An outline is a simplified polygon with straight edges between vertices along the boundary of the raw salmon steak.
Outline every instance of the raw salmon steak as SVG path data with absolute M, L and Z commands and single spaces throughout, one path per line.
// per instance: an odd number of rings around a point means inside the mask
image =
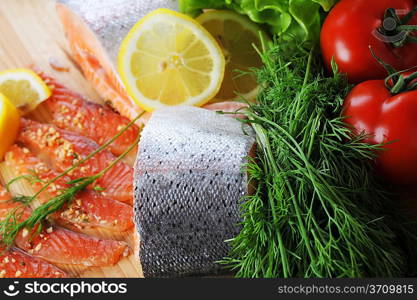
M 123 203 L 103 196 L 98 192 L 90 190 L 85 190 L 80 192 L 74 200 L 60 211 L 51 216 L 58 224 L 76 231 L 83 231 L 84 228 L 100 228 L 109 230 L 115 232 L 123 232 L 133 228 L 133 211 L 131 206 Z M 13 145 L 5 157 L 6 163 L 13 167 L 18 176 L 29 176 L 27 182 L 31 185 L 35 192 L 38 192 L 45 184 L 60 175 L 49 167 L 26 148 L 23 148 Z M 46 203 L 52 198 L 58 196 L 61 191 L 71 187 L 67 184 L 71 179 L 66 176 L 59 179 L 49 186 L 47 190 L 41 193 L 38 197 L 41 203 Z
M 0 278 L 64 278 L 69 276 L 63 271 L 49 263 L 41 259 L 33 257 L 16 248 L 12 248 L 8 250 L 3 249 L 2 250 L 0 246 Z
M 95 266 L 100 267 L 114 265 L 121 259 L 129 254 L 130 250 L 126 243 L 118 241 L 101 239 L 89 236 L 58 227 L 54 227 L 43 223 L 40 232 L 38 226 L 30 229 L 24 228 L 17 235 L 15 239 L 16 246 L 30 255 L 34 257 L 42 259 L 50 263 L 90 266 Z M 22 222 L 31 216 L 32 211 L 28 208 L 18 203 L 8 201 L 0 202 L 0 220 L 4 220 L 12 210 L 16 218 L 16 222 Z M 4 192 L 2 192 L 2 198 L 10 197 Z
M 22 127 L 17 141 L 22 143 L 34 153 L 52 166 L 57 172 L 63 172 L 99 148 L 98 144 L 90 139 L 73 132 L 60 129 L 53 125 L 49 124 L 42 124 L 31 120 L 21 119 Z M 133 168 L 122 162 L 119 162 L 96 181 L 97 186 L 104 188 L 102 195 L 118 201 L 127 203 L 131 205 L 133 200 Z M 105 148 L 79 167 L 76 168 L 68 175 L 73 179 L 95 175 L 107 167 L 116 157 Z
M 51 123 L 62 129 L 73 131 L 89 138 L 101 145 L 108 141 L 122 130 L 131 121 L 115 112 L 107 106 L 88 101 L 78 94 L 68 89 L 43 73 L 38 72 L 41 78 L 45 81 L 52 91 L 52 96 L 43 103 L 52 117 Z M 134 143 L 139 134 L 139 129 L 135 124 L 126 130 L 120 137 L 107 147 L 113 154 L 118 155 L 122 154 L 128 147 Z

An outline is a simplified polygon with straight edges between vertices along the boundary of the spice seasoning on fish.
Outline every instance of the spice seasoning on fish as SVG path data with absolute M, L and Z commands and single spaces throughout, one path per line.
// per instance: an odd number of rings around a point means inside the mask
M 55 128 L 53 125 L 40 123 L 24 119 L 22 121 L 23 126 L 17 140 L 22 143 L 32 151 L 39 156 L 47 156 L 49 162 L 53 168 L 60 172 L 64 171 L 72 166 L 76 165 L 85 157 L 100 147 L 95 142 L 79 134 L 72 132 Z M 119 161 L 101 177 L 97 180 L 97 184 L 105 188 L 106 195 L 111 198 L 126 203 L 131 204 L 133 200 L 132 181 L 133 183 L 133 168 L 121 161 Z M 87 161 L 85 161 L 76 168 L 72 169 L 68 174 L 73 180 L 82 177 L 87 177 L 92 176 L 108 166 L 108 165 L 117 158 L 105 148 Z M 43 142 L 49 140 L 48 136 L 50 127 L 58 132 L 58 142 L 53 142 L 51 146 Z M 41 135 L 38 136 L 39 131 Z
M 81 134 L 93 140 L 97 143 L 101 145 L 106 142 L 126 126 L 130 120 L 113 111 L 110 107 L 89 101 L 82 96 L 70 90 L 42 72 L 38 72 L 38 75 L 45 81 L 52 91 L 51 97 L 44 102 L 43 106 L 51 116 L 51 123 L 61 129 L 68 130 Z M 139 135 L 139 126 L 133 125 L 108 147 L 107 149 L 115 155 L 119 155 L 124 152 Z
M 10 247 L 15 240 L 21 230 L 28 228 L 34 229 L 38 226 L 50 215 L 57 212 L 65 205 L 75 199 L 78 193 L 82 191 L 98 179 L 127 155 L 132 149 L 136 147 L 139 140 L 139 135 L 136 140 L 128 149 L 105 168 L 93 176 L 80 178 L 67 183 L 70 187 L 66 189 L 59 195 L 51 199 L 34 210 L 29 215 L 25 220 L 21 221 L 15 217 L 16 211 L 12 210 L 0 223 L 0 235 L 2 238 L 1 243 L 7 247 Z M 22 201 L 27 205 L 36 199 L 41 193 L 45 191 L 58 180 L 77 168 L 98 153 L 107 147 L 119 137 L 143 115 L 141 113 L 122 130 L 105 144 L 98 148 L 83 159 L 80 159 L 78 162 L 56 177 L 48 182 L 34 195 L 30 197 L 13 197 L 14 201 Z M 17 180 L 12 180 L 13 182 Z
M 58 224 L 68 228 L 74 228 L 78 231 L 83 231 L 84 228 L 96 228 L 109 229 L 113 231 L 123 232 L 132 228 L 133 226 L 132 216 L 133 214 L 131 206 L 109 198 L 105 197 L 98 192 L 93 190 L 87 190 L 78 194 L 76 199 L 66 205 L 58 212 L 50 216 Z M 51 169 L 37 157 L 25 148 L 14 145 L 6 155 L 5 159 L 6 163 L 14 167 L 16 175 L 23 176 L 27 176 L 28 182 L 36 193 L 42 188 L 44 184 L 59 175 L 57 172 Z M 49 188 L 37 197 L 42 204 L 48 202 L 51 198 L 59 195 L 61 191 L 69 187 L 66 183 L 72 180 L 68 177 L 63 177 L 51 184 Z M 119 220 L 119 226 L 111 226 L 107 224 L 114 220 Z M 103 218 L 106 222 L 98 222 L 97 220 Z M 36 180 L 31 176 L 36 176 Z
M 15 277 L 26 278 L 63 278 L 68 276 L 65 272 L 45 261 L 35 257 L 31 256 L 16 248 L 13 248 L 9 250 L 0 254 L 0 278 L 11 278 Z

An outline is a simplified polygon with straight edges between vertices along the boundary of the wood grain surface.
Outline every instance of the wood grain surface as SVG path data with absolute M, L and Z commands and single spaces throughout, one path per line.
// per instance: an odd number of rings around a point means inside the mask
M 7 69 L 20 67 L 35 66 L 56 78 L 60 82 L 77 92 L 87 97 L 92 101 L 101 102 L 100 98 L 91 85 L 86 81 L 77 67 L 71 59 L 69 49 L 62 28 L 55 11 L 55 2 L 51 0 L 0 0 L 0 71 Z M 60 265 L 60 267 L 74 277 L 144 277 L 137 259 L 132 254 L 114 266 L 103 268 L 90 268 Z M 88 233 L 96 236 L 126 241 L 129 245 L 133 247 L 133 232 L 126 234 L 111 234 L 107 232 L 94 230 Z M 0 180 L 3 184 L 16 176 L 12 167 L 0 163 Z M 16 194 L 22 194 L 29 195 L 34 193 L 30 187 L 22 182 L 13 185 L 12 192 Z M 48 116 L 41 107 L 31 115 L 36 119 L 47 122 Z M 51 61 L 69 68 L 68 72 L 56 71 L 51 65 Z

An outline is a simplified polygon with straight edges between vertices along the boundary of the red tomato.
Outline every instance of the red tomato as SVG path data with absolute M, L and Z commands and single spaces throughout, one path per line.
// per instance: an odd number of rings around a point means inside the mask
M 386 29 L 398 28 L 391 17 L 384 19 L 385 11 L 389 8 L 395 9 L 399 18 L 403 17 L 417 5 L 417 0 L 341 0 L 330 12 L 323 25 L 321 33 L 321 49 L 326 67 L 330 70 L 333 56 L 341 73 L 346 73 L 350 82 L 355 83 L 373 79 L 381 79 L 387 76 L 387 73 L 371 54 L 369 46 L 371 46 L 376 55 L 385 62 L 391 65 L 397 70 L 403 70 L 417 66 L 417 43 L 408 42 L 400 47 L 395 47 L 388 41 L 395 42 L 404 37 L 404 30 L 394 29 L 388 33 L 381 34 L 377 29 L 382 28 Z M 406 25 L 417 25 L 417 16 L 415 15 Z
M 374 144 L 385 143 L 391 142 L 384 146 L 385 150 L 380 152 L 376 161 L 378 170 L 390 182 L 403 185 L 417 183 L 417 91 L 412 91 L 404 92 L 394 96 L 390 92 L 384 85 L 384 80 L 370 80 L 362 83 L 353 88 L 345 100 L 343 113 L 346 118 L 345 122 L 353 127 L 355 134 L 365 133 L 371 136 L 363 142 Z

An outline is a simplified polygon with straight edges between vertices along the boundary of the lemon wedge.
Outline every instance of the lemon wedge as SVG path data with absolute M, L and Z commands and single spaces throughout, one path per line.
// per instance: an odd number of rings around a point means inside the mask
M 150 111 L 167 106 L 182 105 L 203 105 L 215 96 L 220 89 L 224 74 L 225 66 L 225 60 L 221 49 L 213 37 L 195 20 L 185 15 L 166 9 L 157 9 L 144 17 L 134 26 L 125 38 L 120 47 L 118 59 L 118 71 L 128 93 L 143 110 Z
M 50 97 L 51 91 L 42 79 L 33 71 L 29 69 L 19 68 L 0 72 L 0 92 L 4 94 L 22 114 L 24 114 L 33 110 L 43 101 Z
M 198 16 L 196 20 L 206 28 L 214 37 L 222 49 L 226 60 L 226 66 L 224 79 L 220 90 L 216 96 L 214 101 L 222 101 L 235 100 L 241 97 L 250 101 L 255 100 L 259 88 L 256 79 L 251 71 L 251 68 L 260 68 L 263 64 L 261 59 L 254 46 L 261 50 L 261 37 L 266 42 L 270 41 L 269 37 L 262 30 L 262 29 L 246 17 L 231 11 L 213 10 L 209 10 Z
M 19 113 L 16 108 L 10 100 L 4 95 L 0 93 L 0 154 L 0 161 L 3 159 L 4 155 L 9 148 L 14 142 L 16 138 L 19 128 L 19 122 L 20 118 Z

